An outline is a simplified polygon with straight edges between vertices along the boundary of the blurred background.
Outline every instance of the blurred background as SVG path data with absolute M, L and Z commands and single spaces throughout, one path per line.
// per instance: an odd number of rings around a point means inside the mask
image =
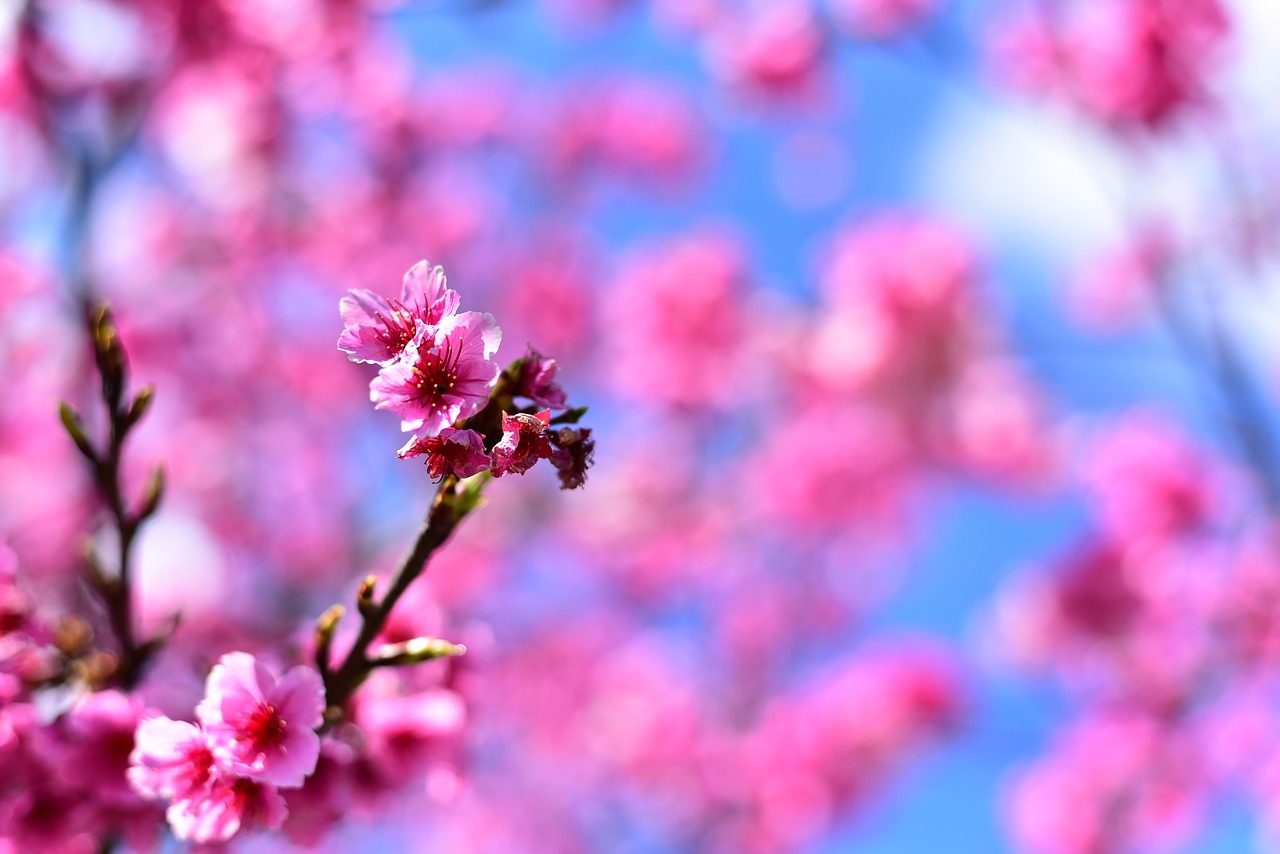
M 422 465 L 397 459 L 398 420 L 368 403 L 371 370 L 338 352 L 338 299 L 351 287 L 396 296 L 405 270 L 423 257 L 443 265 L 466 310 L 491 311 L 503 329 L 503 364 L 533 348 L 556 359 L 572 404 L 589 407 L 597 458 L 583 490 L 561 492 L 547 467 L 500 481 L 400 607 L 388 639 L 434 634 L 467 644 L 467 656 L 373 681 L 362 694 L 412 706 L 414 726 L 381 730 L 373 711 L 361 722 L 378 762 L 333 765 L 293 801 L 285 832 L 236 842 L 244 850 L 515 852 L 1213 852 L 1271 850 L 1280 815 L 1280 554 L 1270 518 L 1280 494 L 1276 440 L 1280 5 L 1255 0 L 0 0 L 0 533 L 39 612 L 103 618 L 81 582 L 80 542 L 110 537 L 81 458 L 57 421 L 58 400 L 72 401 L 101 430 L 83 306 L 110 301 L 137 381 L 156 385 L 156 403 L 126 451 L 126 480 L 137 493 L 158 463 L 169 476 L 164 504 L 139 540 L 135 604 L 150 632 L 183 618 L 141 691 L 151 707 L 188 718 L 210 664 L 228 649 L 302 661 L 314 619 L 368 573 L 388 574 L 415 533 L 434 489 Z

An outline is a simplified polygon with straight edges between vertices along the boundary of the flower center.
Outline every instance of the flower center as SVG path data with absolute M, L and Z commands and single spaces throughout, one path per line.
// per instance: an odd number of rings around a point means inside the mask
M 250 713 L 244 724 L 244 731 L 248 737 L 258 749 L 277 743 L 285 730 L 286 722 L 282 720 L 274 706 L 261 702 L 254 711 Z
M 452 391 L 459 381 L 458 366 L 460 353 L 455 353 L 452 341 L 446 338 L 443 347 L 437 346 L 421 353 L 419 362 L 413 369 L 416 387 L 426 396 L 436 401 L 443 395 Z
M 389 315 L 376 314 L 383 328 L 378 331 L 378 335 L 392 352 L 398 353 L 404 350 L 407 344 L 414 338 L 416 331 L 416 325 L 414 317 L 410 310 L 397 300 L 389 298 L 388 303 L 392 309 Z

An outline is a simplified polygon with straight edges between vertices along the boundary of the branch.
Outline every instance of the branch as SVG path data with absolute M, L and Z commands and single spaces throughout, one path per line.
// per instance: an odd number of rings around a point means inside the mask
M 335 670 L 330 666 L 329 655 L 333 633 L 342 614 L 340 606 L 331 607 L 317 624 L 316 662 L 325 683 L 327 703 L 331 709 L 340 709 L 374 669 L 383 666 L 393 666 L 464 653 L 466 648 L 444 642 L 422 639 L 381 650 L 371 657 L 367 649 L 381 631 L 395 606 L 413 582 L 423 574 L 431 557 L 449 538 L 462 520 L 480 504 L 480 494 L 488 477 L 478 476 L 465 484 L 450 475 L 442 481 L 414 544 L 401 561 L 382 600 L 375 600 L 374 577 L 369 575 L 362 584 L 356 599 L 362 622 L 358 634 L 342 663 Z
M 121 653 L 117 673 L 120 684 L 127 689 L 138 683 L 149 660 L 164 642 L 163 635 L 140 644 L 134 634 L 132 606 L 131 573 L 133 547 L 140 528 L 157 510 L 163 495 L 165 483 L 163 468 L 156 468 L 141 502 L 135 510 L 128 507 L 121 481 L 121 467 L 125 440 L 146 413 L 154 397 L 154 388 L 145 386 L 126 406 L 124 402 L 128 377 L 125 352 L 108 309 L 103 305 L 89 316 L 89 333 L 101 382 L 101 393 L 108 414 L 109 438 L 105 449 L 98 449 L 88 437 L 82 417 L 66 402 L 61 403 L 59 413 L 62 424 L 88 463 L 96 490 L 104 503 L 118 532 L 118 547 L 116 573 L 108 573 L 91 547 L 84 554 L 89 582 L 102 599 Z

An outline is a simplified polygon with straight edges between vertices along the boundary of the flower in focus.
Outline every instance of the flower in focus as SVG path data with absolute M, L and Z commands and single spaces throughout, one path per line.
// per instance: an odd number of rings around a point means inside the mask
M 514 415 L 503 413 L 503 437 L 493 449 L 492 473 L 495 478 L 511 473 L 522 474 L 529 470 L 538 460 L 551 457 L 552 449 L 546 433 L 550 419 L 550 410 L 544 410 L 535 416 L 521 413 Z
M 474 431 L 446 427 L 436 436 L 425 438 L 413 437 L 398 453 L 400 460 L 426 455 L 429 473 L 434 481 L 449 475 L 461 478 L 468 478 L 489 468 L 490 462 L 482 436 Z
M 419 324 L 434 326 L 456 313 L 459 303 L 459 294 L 448 288 L 443 268 L 439 266 L 432 267 L 425 259 L 413 266 L 405 275 L 400 299 L 385 298 L 368 290 L 353 290 L 340 301 L 340 311 L 345 327 L 337 346 L 348 354 L 351 361 L 386 364 L 398 358 L 417 334 Z
M 383 368 L 370 385 L 370 397 L 377 409 L 388 409 L 402 418 L 402 430 L 418 432 L 426 437 L 435 436 L 459 419 L 471 416 L 484 406 L 500 372 L 499 366 L 491 360 L 501 341 L 501 331 L 491 314 L 467 312 L 445 318 L 436 326 L 422 325 L 397 360 Z
M 321 725 L 324 706 L 324 688 L 318 673 L 309 667 L 294 667 L 278 681 L 268 669 L 247 653 L 238 652 L 225 655 L 211 671 L 206 684 L 206 697 L 195 710 L 208 735 L 213 752 L 221 765 L 239 775 L 285 787 L 298 787 L 315 766 L 319 755 L 320 739 L 315 730 Z

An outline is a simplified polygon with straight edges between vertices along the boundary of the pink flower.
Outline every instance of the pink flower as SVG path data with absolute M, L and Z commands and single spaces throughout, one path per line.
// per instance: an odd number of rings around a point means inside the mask
M 736 402 L 744 388 L 740 377 L 748 374 L 750 332 L 744 310 L 751 290 L 745 250 L 737 240 L 719 231 L 703 228 L 662 244 L 645 246 L 624 262 L 619 276 L 608 288 L 602 320 L 611 331 L 600 367 L 603 381 L 624 399 L 683 408 L 715 407 Z
M 1014 85 L 1034 93 L 1053 89 L 1072 98 L 1097 120 L 1119 127 L 1158 127 L 1208 99 L 1211 73 L 1216 70 L 1231 24 L 1219 0 L 1099 0 L 1090 3 L 1070 4 L 1060 15 L 1047 16 L 1039 12 L 1014 20 L 998 33 L 994 46 L 996 63 Z
M 134 748 L 129 757 L 128 780 L 136 791 L 146 797 L 154 799 L 165 798 L 181 801 L 197 798 L 211 785 L 217 773 L 216 764 L 207 736 L 198 726 L 184 721 L 175 721 L 165 717 L 154 717 L 141 722 L 136 731 Z
M 446 426 L 437 436 L 425 438 L 413 437 L 398 453 L 399 459 L 407 459 L 424 455 L 428 457 L 426 464 L 434 481 L 449 475 L 465 479 L 489 468 L 490 460 L 481 435 L 471 430 L 460 430 Z
M 563 389 L 555 380 L 558 369 L 557 360 L 544 357 L 530 346 L 524 358 L 516 395 L 529 398 L 536 404 L 551 409 L 567 409 L 567 396 Z
M 1122 543 L 1161 542 L 1200 531 L 1213 518 L 1219 476 L 1214 464 L 1173 424 L 1153 413 L 1141 412 L 1132 415 L 1112 427 L 1091 454 L 1089 475 L 1102 522 Z
M 1100 851 L 1179 850 L 1194 838 L 1201 826 L 1208 803 L 1207 776 L 1198 747 L 1185 731 L 1139 710 L 1100 710 L 1096 710 L 1061 733 L 1051 752 L 1014 778 L 1005 806 L 1008 824 L 1019 849 L 1037 854 L 1093 854 Z
M 208 735 L 214 755 L 223 767 L 239 775 L 284 787 L 298 787 L 314 768 L 319 755 L 320 739 L 315 731 L 321 724 L 325 702 L 323 685 L 317 672 L 308 667 L 296 667 L 288 671 L 278 682 L 270 671 L 250 654 L 238 652 L 224 655 L 211 672 L 206 683 L 206 697 L 195 710 Z
M 283 794 L 289 814 L 282 830 L 295 845 L 314 849 L 324 840 L 330 829 L 352 810 L 356 785 L 351 771 L 357 755 L 350 746 L 332 739 L 325 739 L 316 771 L 309 777 L 302 788 L 290 790 Z
M 1085 6 L 1074 19 L 1069 20 L 1063 41 L 1073 93 L 1079 102 L 1099 119 L 1118 124 L 1138 124 L 1154 128 L 1191 105 L 1204 101 L 1208 78 L 1229 26 L 1217 0 L 1185 0 L 1179 4 L 1157 0 L 1113 0 Z
M 388 409 L 402 418 L 402 430 L 434 436 L 458 420 L 474 414 L 485 405 L 500 372 L 499 366 L 490 359 L 501 343 L 501 331 L 491 314 L 467 312 L 445 318 L 438 326 L 420 326 L 416 335 L 405 347 L 399 359 L 383 368 L 370 385 L 370 397 L 377 409 Z
M 371 678 L 353 700 L 353 719 L 362 734 L 361 760 L 370 776 L 394 786 L 421 773 L 422 769 L 438 760 L 450 757 L 457 748 L 467 723 L 467 706 L 462 696 L 450 688 L 434 687 L 406 693 L 403 683 L 391 673 L 384 671 Z
M 825 34 L 815 10 L 807 2 L 779 2 L 757 5 L 735 17 L 723 19 L 710 33 L 707 40 L 708 63 L 719 76 L 755 95 L 781 99 L 809 96 L 817 89 L 825 50 Z
M 368 290 L 353 290 L 340 301 L 340 311 L 345 327 L 337 346 L 348 354 L 352 361 L 386 364 L 398 358 L 418 332 L 419 323 L 434 326 L 456 313 L 459 303 L 459 294 L 447 287 L 443 267 L 431 267 L 427 261 L 420 261 L 405 274 L 400 299 L 385 298 Z
M 978 273 L 977 260 L 967 239 L 944 222 L 910 215 L 891 214 L 839 230 L 822 266 L 820 284 L 829 307 L 809 341 L 811 370 L 831 390 L 869 392 L 932 398 L 953 379 L 972 347 L 975 285 Z
M 130 757 L 129 781 L 138 792 L 147 798 L 171 800 L 165 815 L 177 838 L 202 843 L 224 842 L 240 831 L 258 825 L 277 829 L 284 820 L 284 803 L 274 786 L 251 779 L 234 776 L 221 768 L 207 733 L 194 724 L 157 717 L 143 721 L 136 732 L 136 746 Z M 225 667 L 228 659 L 248 655 L 237 653 L 225 656 L 214 672 Z M 291 677 L 287 674 L 281 685 Z
M 531 468 L 538 460 L 551 457 L 552 450 L 546 434 L 550 418 L 550 410 L 544 410 L 535 416 L 521 413 L 510 415 L 504 412 L 502 424 L 504 434 L 502 440 L 493 449 L 492 473 L 495 478 L 511 473 L 522 474 Z
M 918 23 L 933 10 L 934 0 L 833 0 L 833 13 L 854 35 L 872 39 L 884 39 L 896 36 Z
M 274 786 L 253 779 L 216 774 L 210 786 L 193 799 L 173 801 L 165 816 L 178 839 L 204 843 L 225 842 L 241 831 L 247 831 L 259 826 L 269 829 L 277 829 L 282 826 L 287 814 L 285 802 Z
M 87 694 L 59 720 L 58 737 L 55 748 L 58 761 L 56 770 L 69 786 L 90 786 L 97 800 L 114 805 L 128 805 L 136 802 L 126 776 L 135 742 L 135 732 L 144 713 L 142 700 L 114 689 Z

